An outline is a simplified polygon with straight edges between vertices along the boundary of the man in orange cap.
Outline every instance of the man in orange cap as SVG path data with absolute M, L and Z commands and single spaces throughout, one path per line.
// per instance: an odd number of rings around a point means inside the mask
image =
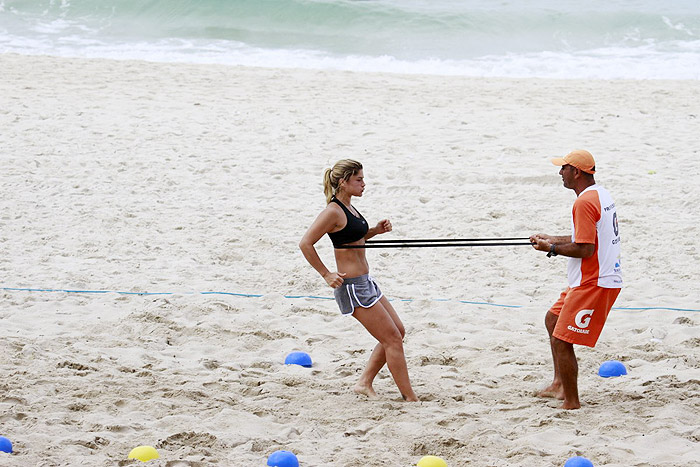
M 547 252 L 548 257 L 560 255 L 569 257 L 568 270 L 568 286 L 557 301 L 549 310 L 545 318 L 545 324 L 549 334 L 554 366 L 553 382 L 537 394 L 541 397 L 553 397 L 563 400 L 562 409 L 580 409 L 577 380 L 578 376 L 578 365 L 573 344 L 595 347 L 610 310 L 622 287 L 620 259 L 620 238 L 615 204 L 609 192 L 594 182 L 595 160 L 589 152 L 584 150 L 574 150 L 562 158 L 551 159 L 553 164 L 561 167 L 560 172 L 564 187 L 574 190 L 577 196 L 572 209 L 572 232 L 571 236 L 532 235 L 530 239 L 535 249 Z

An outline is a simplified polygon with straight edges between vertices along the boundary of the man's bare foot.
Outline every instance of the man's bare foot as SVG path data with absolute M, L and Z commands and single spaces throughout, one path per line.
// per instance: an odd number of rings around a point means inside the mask
M 414 395 L 410 397 L 408 397 L 404 395 L 402 395 L 403 399 L 407 402 L 419 402 L 419 399 Z
M 540 390 L 535 393 L 536 397 L 547 398 L 555 398 L 560 400 L 564 400 L 564 395 L 563 390 L 560 384 L 552 383 L 551 385 Z
M 371 385 L 364 385 L 358 382 L 353 388 L 354 392 L 360 395 L 364 395 L 370 399 L 378 399 L 379 397 Z
M 580 409 L 581 405 L 580 406 L 580 402 L 576 401 L 574 402 L 564 401 L 564 403 L 560 406 L 559 407 L 560 409 L 569 410 L 573 410 Z

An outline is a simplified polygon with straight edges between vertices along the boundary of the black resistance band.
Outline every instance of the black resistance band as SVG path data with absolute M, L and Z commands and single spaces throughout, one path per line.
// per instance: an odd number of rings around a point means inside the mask
M 364 245 L 342 245 L 335 248 L 341 249 L 391 248 L 442 247 L 466 247 L 489 246 L 522 246 L 526 245 L 531 246 L 532 244 L 527 237 L 508 237 L 506 238 L 483 238 L 461 239 L 415 239 L 393 240 L 368 240 Z

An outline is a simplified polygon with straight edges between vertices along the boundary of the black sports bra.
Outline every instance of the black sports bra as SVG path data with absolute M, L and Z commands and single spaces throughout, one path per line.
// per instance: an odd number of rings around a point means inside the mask
M 364 237 L 367 233 L 369 228 L 366 221 L 359 211 L 357 210 L 359 217 L 355 216 L 345 205 L 334 197 L 330 201 L 337 203 L 342 208 L 346 215 L 347 222 L 344 228 L 336 232 L 329 232 L 328 234 L 334 246 L 335 247 L 356 241 Z

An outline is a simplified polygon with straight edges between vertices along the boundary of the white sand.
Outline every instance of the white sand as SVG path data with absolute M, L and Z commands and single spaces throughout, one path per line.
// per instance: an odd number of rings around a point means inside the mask
M 161 296 L 0 291 L 0 434 L 13 440 L 15 454 L 0 454 L 0 466 L 128 466 L 127 454 L 136 445 L 155 445 L 162 457 L 151 466 L 262 466 L 275 449 L 295 451 L 302 466 L 411 466 L 427 454 L 442 456 L 450 466 L 561 466 L 570 456 L 583 455 L 599 466 L 687 466 L 700 464 L 700 314 L 696 311 L 614 310 L 596 349 L 578 349 L 582 410 L 565 412 L 531 394 L 551 379 L 551 361 L 542 317 L 565 283 L 565 258 L 550 259 L 530 248 L 370 250 L 371 270 L 405 322 L 408 365 L 421 404 L 403 404 L 386 368 L 375 385 L 382 399 L 368 402 L 350 391 L 374 343 L 353 318 L 341 317 L 332 300 L 285 298 L 290 295 L 331 296 L 331 291 L 300 255 L 295 244 L 323 205 L 321 171 L 339 158 L 352 157 L 364 162 L 368 187 L 355 204 L 371 223 L 388 216 L 396 229 L 388 238 L 524 236 L 537 232 L 567 234 L 574 193 L 565 189 L 548 158 L 582 146 L 598 157 L 598 179 L 616 198 L 623 241 L 625 287 L 615 306 L 700 309 L 698 201 L 700 172 L 698 82 L 502 80 L 256 69 L 0 55 L 0 159 L 2 170 L 0 262 L 1 287 L 175 293 Z M 601 362 L 612 358 L 626 362 L 629 375 L 605 380 L 595 375 Z M 295 349 L 311 354 L 313 369 L 283 365 L 284 356 Z M 330 241 L 323 239 L 317 249 L 332 266 Z M 263 294 L 258 298 L 196 293 L 204 291 Z M 459 300 L 519 306 L 515 308 L 464 303 Z

